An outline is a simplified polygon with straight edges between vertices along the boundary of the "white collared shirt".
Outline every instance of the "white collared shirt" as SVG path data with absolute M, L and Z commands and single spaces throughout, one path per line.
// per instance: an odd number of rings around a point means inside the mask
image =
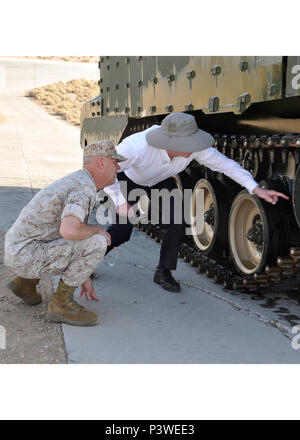
M 119 163 L 120 168 L 120 172 L 125 172 L 126 176 L 134 182 L 140 185 L 150 187 L 185 170 L 190 163 L 195 159 L 199 164 L 204 165 L 214 171 L 221 172 L 235 181 L 252 193 L 254 188 L 259 184 L 253 179 L 252 175 L 235 161 L 228 158 L 212 147 L 202 151 L 193 153 L 189 158 L 179 157 L 170 158 L 166 150 L 156 148 L 149 145 L 146 139 L 146 135 L 150 130 L 160 127 L 155 125 L 148 129 L 125 138 L 116 148 L 118 153 L 128 159 Z M 110 195 L 115 204 L 118 206 L 126 202 L 126 200 L 120 190 L 120 185 L 117 179 L 115 183 L 109 186 L 104 188 L 105 192 Z

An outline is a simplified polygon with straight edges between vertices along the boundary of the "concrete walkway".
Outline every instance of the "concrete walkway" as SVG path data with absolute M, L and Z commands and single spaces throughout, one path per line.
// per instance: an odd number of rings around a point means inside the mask
M 64 331 L 69 363 L 167 363 L 299 363 L 300 353 L 292 349 L 290 340 L 270 324 L 271 317 L 267 315 L 251 313 L 251 306 L 245 306 L 239 298 L 230 300 L 221 287 L 216 285 L 181 260 L 175 273 L 183 288 L 180 294 L 168 293 L 153 283 L 153 269 L 157 263 L 160 246 L 141 231 L 135 228 L 132 240 L 119 248 L 117 262 L 113 251 L 97 269 L 99 277 L 95 282 L 96 291 L 100 299 L 99 303 L 79 300 L 88 309 L 100 315 L 100 326 L 84 329 L 64 326 Z

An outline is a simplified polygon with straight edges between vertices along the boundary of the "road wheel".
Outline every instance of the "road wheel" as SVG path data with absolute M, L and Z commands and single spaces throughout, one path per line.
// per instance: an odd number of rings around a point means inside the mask
M 202 226 L 202 229 L 197 221 L 192 222 L 191 229 L 193 239 L 198 249 L 205 255 L 217 255 L 221 256 L 224 249 L 227 245 L 227 227 L 228 211 L 229 211 L 226 194 L 224 187 L 221 183 L 215 180 L 210 182 L 206 179 L 201 179 L 196 184 L 193 191 L 191 206 L 191 218 L 201 220 Z M 203 204 L 199 203 L 198 197 L 203 197 L 202 200 Z M 197 213 L 197 206 L 200 206 L 201 212 Z
M 229 218 L 229 242 L 231 254 L 235 265 L 239 272 L 250 275 L 261 271 L 266 264 L 269 251 L 269 227 L 267 215 L 265 208 L 262 203 L 257 197 L 253 196 L 246 191 L 242 191 L 235 199 L 232 205 Z

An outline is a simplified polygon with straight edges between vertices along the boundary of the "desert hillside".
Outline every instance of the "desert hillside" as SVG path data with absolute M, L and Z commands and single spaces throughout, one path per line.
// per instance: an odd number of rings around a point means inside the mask
M 0 124 L 6 121 L 6 119 L 5 114 L 4 116 L 1 112 L 1 108 L 0 110 Z

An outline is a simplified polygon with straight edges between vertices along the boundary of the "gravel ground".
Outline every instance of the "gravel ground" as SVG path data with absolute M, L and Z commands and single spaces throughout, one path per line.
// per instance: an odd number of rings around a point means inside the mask
M 50 289 L 43 289 L 43 303 L 37 306 L 33 307 L 28 306 L 20 299 L 16 297 L 7 289 L 6 285 L 13 276 L 12 272 L 3 265 L 3 257 L 4 231 L 0 231 L 0 326 L 4 327 L 6 331 L 6 350 L 0 350 L 0 364 L 64 364 L 68 362 L 61 325 L 48 322 L 45 318 L 48 304 L 52 294 Z

